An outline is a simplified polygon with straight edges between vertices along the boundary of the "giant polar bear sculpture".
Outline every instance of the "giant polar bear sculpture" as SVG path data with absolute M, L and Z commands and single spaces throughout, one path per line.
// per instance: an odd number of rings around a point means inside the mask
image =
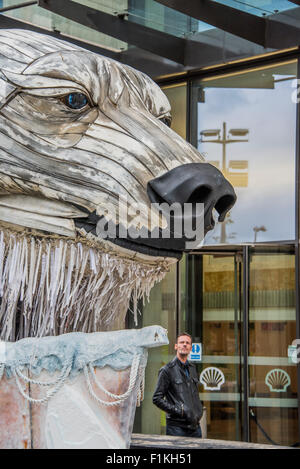
M 138 227 L 149 232 L 154 228 L 149 226 L 151 203 L 204 203 L 204 233 L 214 226 L 213 209 L 217 211 L 221 222 L 236 200 L 234 190 L 218 170 L 205 162 L 199 152 L 170 129 L 170 105 L 165 95 L 149 77 L 129 67 L 51 37 L 20 30 L 0 30 L 0 41 L 0 338 L 0 401 L 0 447 L 73 447 L 128 447 L 135 406 L 146 363 L 146 348 L 167 343 L 166 331 L 158 326 L 132 331 L 106 332 L 124 328 L 124 319 L 131 300 L 136 315 L 138 300 L 148 295 L 155 282 L 161 280 L 171 264 L 179 259 L 185 247 L 185 238 L 178 239 L 170 229 L 170 238 L 120 237 L 118 233 L 106 240 L 98 236 L 97 223 L 104 221 L 109 224 L 112 211 L 118 215 L 112 220 L 117 227 L 129 227 L 136 222 L 129 212 L 125 220 L 121 203 L 143 204 Z M 157 215 L 153 226 L 162 232 L 166 228 L 164 217 Z M 82 354 L 85 345 L 95 352 Z M 108 346 L 112 353 L 103 352 Z

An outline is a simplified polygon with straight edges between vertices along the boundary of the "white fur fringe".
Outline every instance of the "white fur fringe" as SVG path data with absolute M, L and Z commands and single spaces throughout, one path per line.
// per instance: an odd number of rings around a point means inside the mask
M 26 337 L 35 336 L 57 335 L 69 332 L 93 332 L 109 329 L 117 317 L 125 318 L 131 299 L 136 322 L 138 300 L 148 298 L 153 285 L 164 277 L 168 269 L 164 264 L 151 265 L 143 264 L 133 260 L 123 259 L 101 251 L 84 243 L 66 239 L 53 239 L 34 236 L 27 233 L 15 233 L 3 230 L 0 235 L 0 340 L 13 341 Z

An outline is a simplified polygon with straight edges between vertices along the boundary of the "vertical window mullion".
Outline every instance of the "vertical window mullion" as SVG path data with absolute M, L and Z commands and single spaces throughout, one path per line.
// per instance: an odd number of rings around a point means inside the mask
M 299 175 L 300 167 L 300 106 L 299 102 L 300 84 L 298 81 L 297 88 L 297 98 L 296 117 L 296 149 L 295 182 L 295 208 L 296 206 L 295 215 L 296 220 L 295 227 L 295 241 L 296 239 L 295 248 L 295 295 L 296 317 L 296 327 L 297 339 L 300 339 L 300 293 L 299 289 L 300 281 L 300 260 L 299 256 L 300 252 L 299 246 L 300 230 L 299 224 L 300 224 L 300 184 L 300 173 Z M 300 392 L 299 394 L 300 386 L 300 365 L 298 362 L 297 367 L 297 385 L 298 407 L 298 427 L 299 441 L 300 439 Z M 298 57 L 297 64 L 297 79 L 300 80 L 300 61 Z

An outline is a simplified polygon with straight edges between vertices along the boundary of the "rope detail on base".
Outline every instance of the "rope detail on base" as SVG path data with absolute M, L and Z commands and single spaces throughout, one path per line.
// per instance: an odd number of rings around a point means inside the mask
M 16 367 L 15 372 L 16 370 L 17 375 L 24 381 L 28 383 L 37 385 L 42 386 L 54 386 L 59 383 L 64 376 L 68 369 L 69 365 L 65 365 L 63 368 L 61 373 L 55 380 L 46 382 L 36 380 L 29 378 L 21 372 L 20 368 Z
M 137 407 L 140 407 L 141 403 L 144 399 L 145 381 L 145 367 L 141 367 L 139 373 L 139 378 L 140 384 L 137 395 Z
M 130 374 L 129 385 L 127 390 L 124 394 L 120 395 L 113 394 L 108 391 L 101 385 L 97 379 L 90 363 L 88 368 L 88 366 L 84 366 L 84 372 L 88 389 L 91 395 L 100 405 L 108 407 L 115 406 L 119 405 L 127 399 L 131 393 L 136 383 L 139 372 L 138 374 L 139 369 L 139 365 L 141 357 L 140 355 L 135 355 L 132 362 Z M 97 396 L 94 391 L 92 387 L 89 375 L 89 371 L 91 373 L 94 381 L 98 388 L 104 392 L 107 395 L 116 400 L 110 402 L 104 401 Z
M 130 372 L 129 383 L 127 391 L 122 394 L 114 394 L 107 390 L 98 380 L 91 363 L 84 365 L 83 370 L 86 380 L 88 390 L 90 394 L 100 405 L 108 407 L 120 405 L 129 397 L 137 383 L 140 385 L 137 393 L 137 406 L 139 406 L 144 396 L 144 383 L 145 367 L 140 365 L 141 357 L 140 353 L 133 356 Z M 18 388 L 22 396 L 31 403 L 40 404 L 46 404 L 61 388 L 70 374 L 72 368 L 72 364 L 68 364 L 63 367 L 61 374 L 54 380 L 46 382 L 30 378 L 21 371 L 19 367 L 13 368 L 11 369 L 13 377 L 14 377 Z M 48 390 L 45 397 L 38 399 L 30 397 L 24 390 L 20 381 L 20 379 L 27 383 L 39 386 L 54 387 Z M 92 386 L 90 378 L 90 373 L 94 382 L 98 388 L 114 401 L 105 401 L 99 398 L 95 393 Z M 0 364 L 0 382 L 5 370 L 5 364 Z
M 27 394 L 25 392 L 23 389 L 18 377 L 16 370 L 13 369 L 12 372 L 19 390 L 23 397 L 29 401 L 29 402 L 37 404 L 46 404 L 49 400 L 51 398 L 57 393 L 62 386 L 69 375 L 72 367 L 72 364 L 65 368 L 65 373 L 60 375 L 59 380 L 58 379 L 56 385 L 53 390 L 48 391 L 45 397 L 40 399 L 36 399 L 32 398 Z

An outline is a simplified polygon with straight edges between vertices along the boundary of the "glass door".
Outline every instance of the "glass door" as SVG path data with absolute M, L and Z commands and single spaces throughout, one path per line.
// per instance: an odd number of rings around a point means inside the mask
M 261 443 L 270 443 L 270 441 L 283 445 L 291 445 L 298 441 L 298 410 L 297 387 L 297 359 L 292 343 L 296 338 L 295 278 L 295 257 L 293 251 L 284 252 L 256 248 L 249 251 L 249 353 L 248 361 L 249 375 L 249 393 L 248 404 L 259 425 L 264 429 L 266 435 L 261 431 L 254 418 L 250 418 L 250 441 Z
M 280 445 L 291 445 L 299 441 L 298 432 L 297 350 L 293 344 L 296 337 L 295 275 L 295 259 L 294 248 L 289 246 L 255 247 L 244 246 L 242 251 L 230 252 L 208 252 L 186 256 L 185 265 L 181 273 L 182 293 L 180 329 L 191 333 L 195 342 L 202 345 L 202 361 L 195 362 L 200 378 L 200 397 L 206 407 L 207 431 L 207 438 L 246 441 L 269 444 L 273 442 Z
M 207 433 L 207 438 L 234 440 L 241 440 L 241 395 L 241 261 L 241 255 L 237 253 L 228 253 L 224 254 L 212 253 L 214 254 L 193 255 L 187 256 L 184 277 L 184 287 L 183 297 L 185 301 L 182 305 L 182 319 L 181 330 L 186 330 L 193 335 L 194 342 L 202 344 L 202 362 L 195 362 L 200 378 L 201 386 L 200 397 L 206 409 Z

